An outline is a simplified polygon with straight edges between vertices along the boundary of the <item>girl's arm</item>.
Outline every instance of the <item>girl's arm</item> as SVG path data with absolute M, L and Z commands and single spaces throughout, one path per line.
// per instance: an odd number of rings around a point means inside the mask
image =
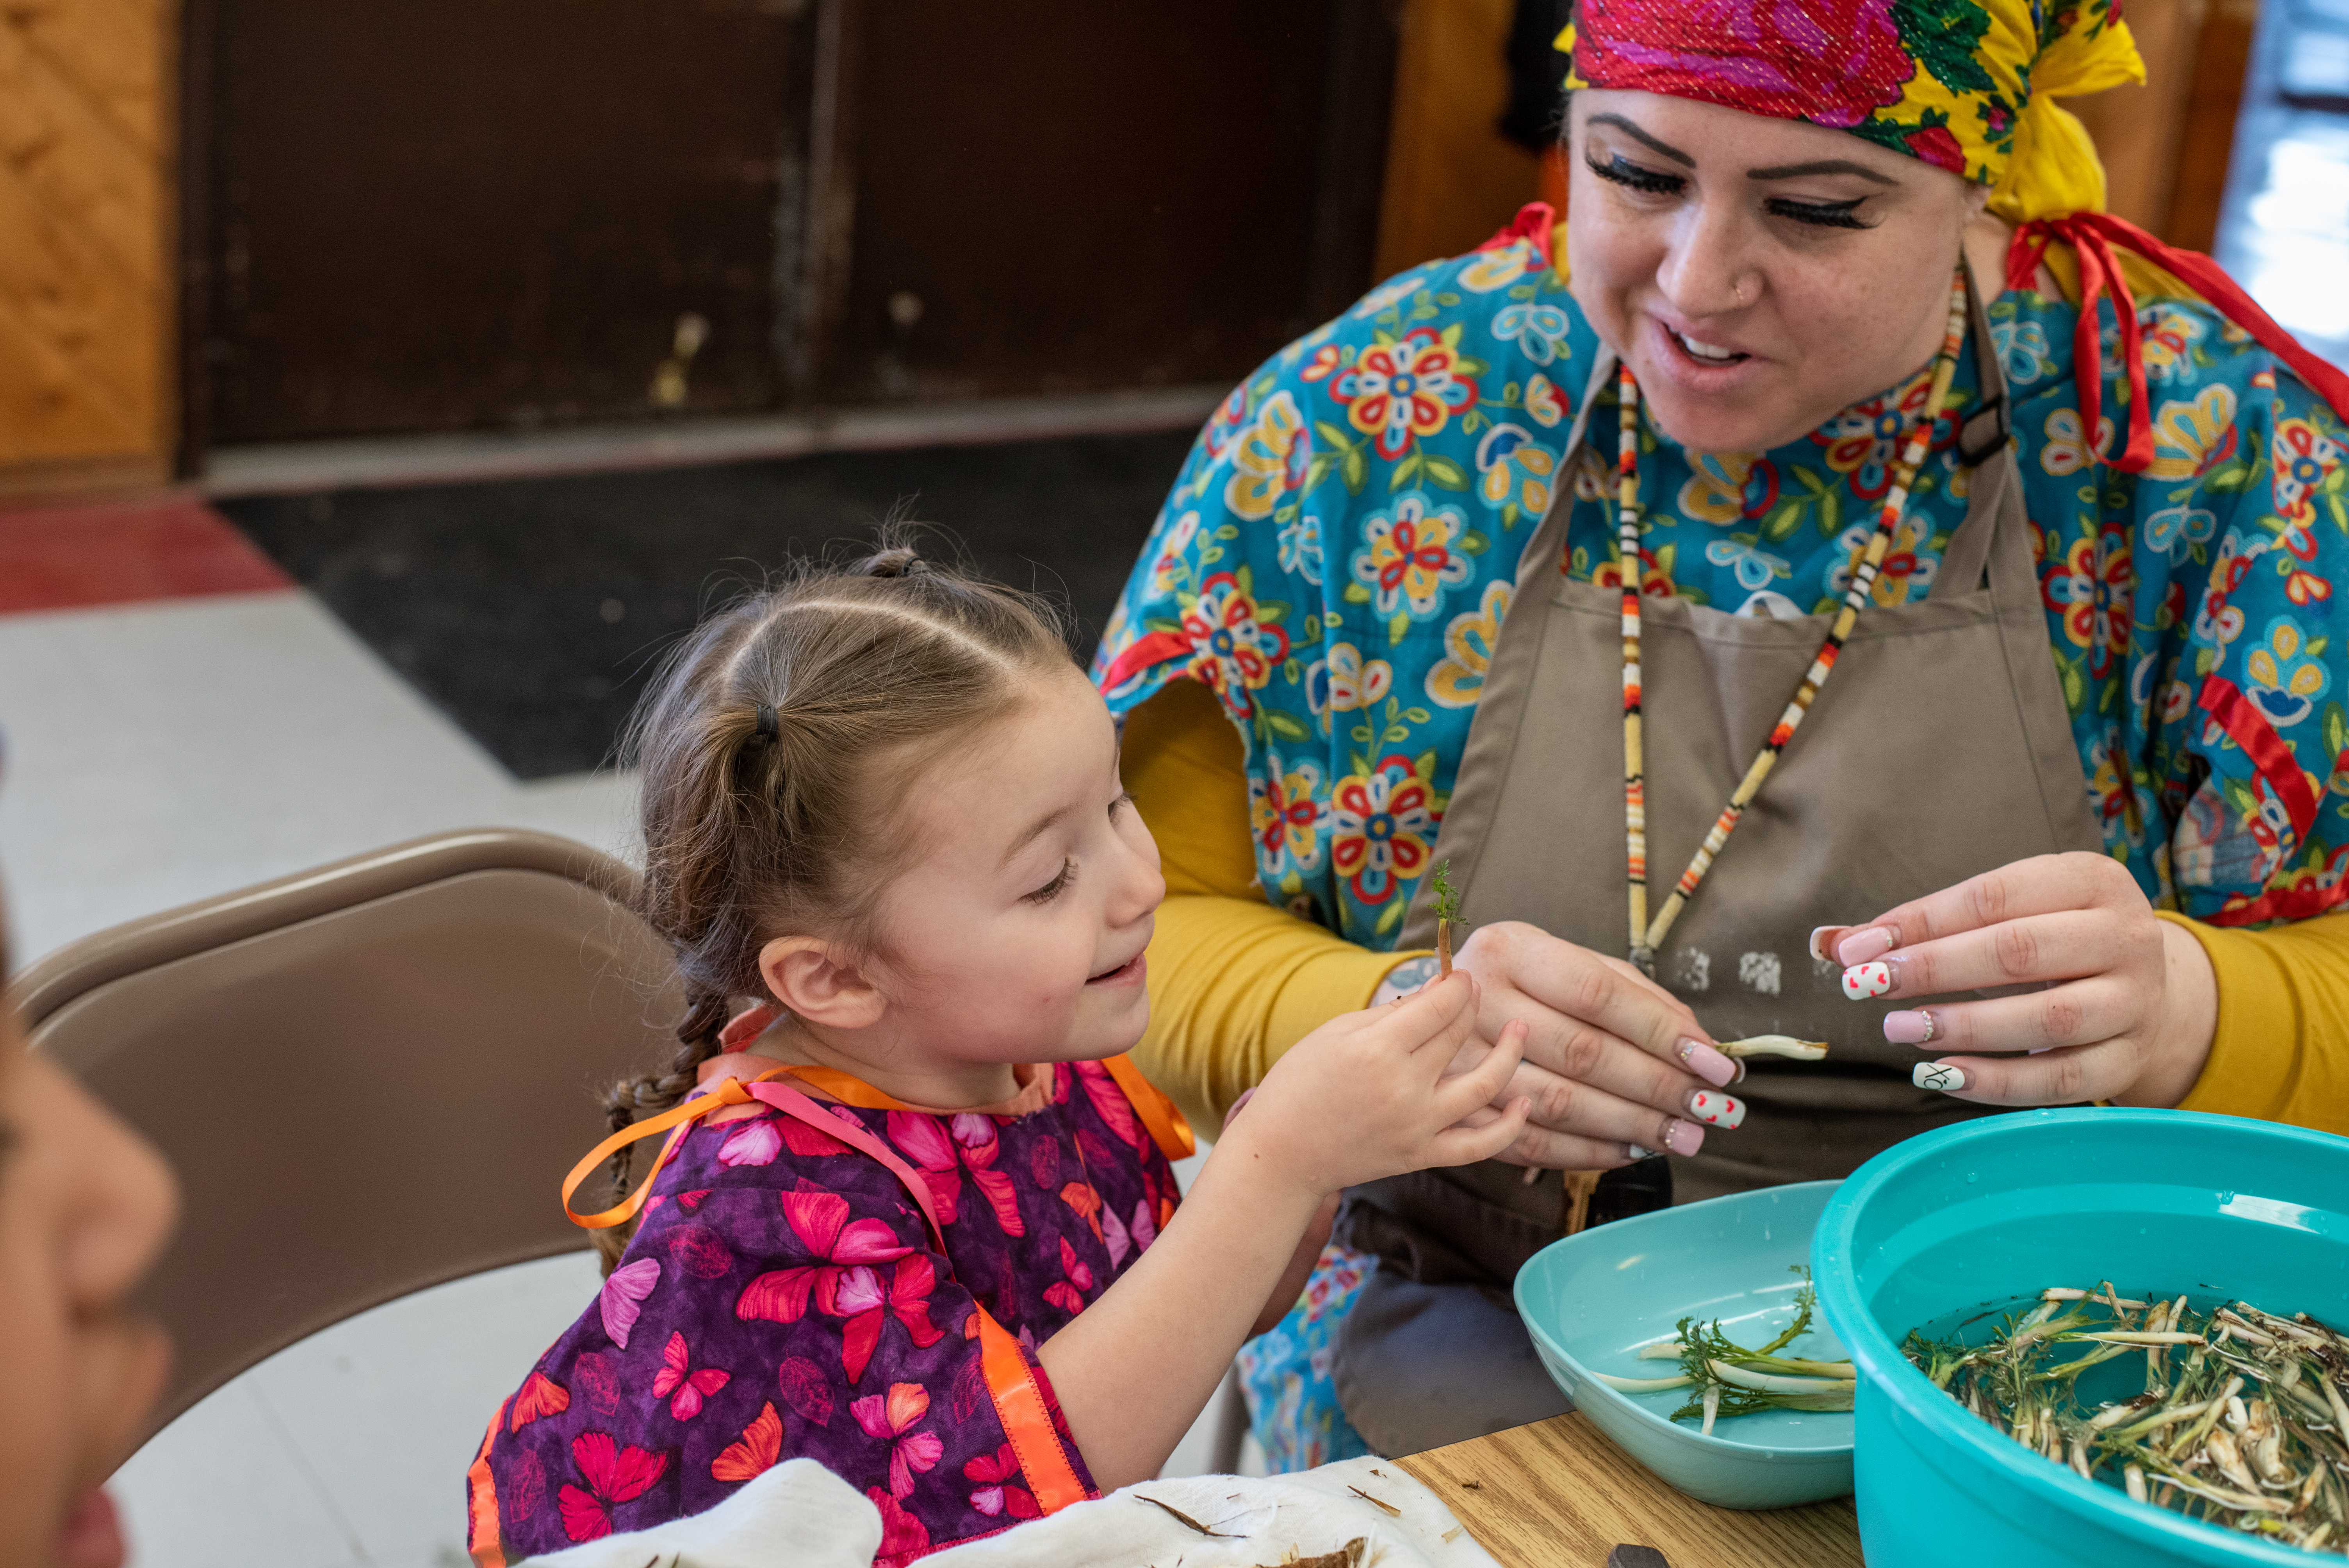
M 1440 1078 L 1475 1022 L 1475 984 L 1464 974 L 1385 1008 L 1335 1018 L 1285 1056 L 1214 1152 L 1164 1232 L 1123 1276 L 1038 1351 L 1088 1469 L 1103 1491 L 1154 1476 L 1210 1397 L 1232 1358 L 1299 1256 L 1299 1243 L 1332 1193 L 1348 1185 L 1402 1171 L 1488 1158 L 1516 1139 L 1531 1107 L 1522 1099 L 1493 1124 L 1474 1130 L 1453 1125 L 1499 1092 L 1521 1054 L 1522 1026 L 1470 1073 Z
M 1250 1338 L 1268 1332 L 1283 1319 L 1302 1293 L 1314 1266 L 1332 1233 L 1341 1194 L 1334 1191 L 1326 1195 L 1251 1329 Z M 1228 1137 L 1233 1123 L 1256 1092 L 1252 1088 L 1240 1095 L 1225 1117 L 1223 1137 Z

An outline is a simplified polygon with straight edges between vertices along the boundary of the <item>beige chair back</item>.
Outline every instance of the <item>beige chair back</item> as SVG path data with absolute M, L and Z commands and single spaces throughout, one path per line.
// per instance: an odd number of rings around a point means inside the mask
M 613 1078 L 666 1063 L 681 1008 L 666 948 L 629 910 L 635 873 L 586 846 L 532 831 L 485 830 L 437 835 L 118 927 L 65 947 L 29 969 L 11 990 L 30 1037 L 164 1150 L 185 1187 L 186 1218 L 142 1300 L 175 1334 L 179 1358 L 155 1427 L 282 1347 L 357 1312 L 436 1283 L 585 1245 L 557 1204 L 558 1180 L 606 1130 L 596 1096 Z

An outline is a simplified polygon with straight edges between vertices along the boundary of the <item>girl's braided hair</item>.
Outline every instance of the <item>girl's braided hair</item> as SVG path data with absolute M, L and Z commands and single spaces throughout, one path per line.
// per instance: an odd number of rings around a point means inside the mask
M 915 846 L 893 828 L 908 789 L 970 732 L 1015 708 L 1034 676 L 1073 665 L 1059 614 L 1042 600 L 921 559 L 900 524 L 884 530 L 878 552 L 844 567 L 806 563 L 705 622 L 667 658 L 631 722 L 623 756 L 639 770 L 645 869 L 639 913 L 672 946 L 688 1005 L 667 1071 L 617 1082 L 605 1099 L 614 1131 L 676 1105 L 695 1087 L 700 1064 L 716 1054 L 735 998 L 767 995 L 758 965 L 761 947 L 775 936 L 810 931 L 868 950 L 879 890 Z M 624 1252 L 634 1223 L 594 1233 L 607 1273 Z M 613 1201 L 628 1191 L 634 1144 L 612 1159 Z

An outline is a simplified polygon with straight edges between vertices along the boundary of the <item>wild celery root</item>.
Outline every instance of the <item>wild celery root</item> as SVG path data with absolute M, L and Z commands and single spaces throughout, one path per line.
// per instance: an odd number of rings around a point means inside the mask
M 1914 1365 L 1977 1417 L 2048 1460 L 2122 1489 L 2133 1499 L 2302 1551 L 2349 1556 L 2349 1337 L 2304 1314 L 2286 1319 L 2239 1301 L 2198 1314 L 2181 1295 L 2173 1300 L 2124 1298 L 2106 1281 L 2097 1288 L 2050 1287 L 2035 1308 L 2008 1323 L 1983 1346 L 1933 1341 L 1912 1330 L 1902 1348 Z M 2078 1376 L 2088 1367 L 2131 1356 L 2144 1359 L 2143 1393 L 2089 1409 L 2077 1395 Z
M 1451 972 L 1454 949 L 1454 930 L 1455 926 L 1464 931 L 1468 923 L 1461 917 L 1460 898 L 1449 881 L 1449 859 L 1434 868 L 1432 883 L 1437 923 L 1437 954 L 1441 976 L 1448 976 Z

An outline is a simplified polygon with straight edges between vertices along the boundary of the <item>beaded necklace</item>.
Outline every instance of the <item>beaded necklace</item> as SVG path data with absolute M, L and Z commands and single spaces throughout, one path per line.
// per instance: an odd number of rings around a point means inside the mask
M 1930 436 L 1949 394 L 1967 326 L 1967 294 L 1962 268 L 1952 280 L 1947 326 L 1925 410 L 1905 445 L 1873 532 L 1856 557 L 1850 584 L 1830 629 L 1785 709 L 1652 922 L 1648 917 L 1647 854 L 1641 727 L 1641 632 L 1638 459 L 1638 387 L 1627 364 L 1619 370 L 1619 413 L 1618 556 L 1622 583 L 1622 607 L 1625 795 L 1630 960 L 1652 975 L 1656 952 L 1764 783 L 1825 683 L 1869 594 L 1907 504 L 1910 487 L 1930 449 Z

